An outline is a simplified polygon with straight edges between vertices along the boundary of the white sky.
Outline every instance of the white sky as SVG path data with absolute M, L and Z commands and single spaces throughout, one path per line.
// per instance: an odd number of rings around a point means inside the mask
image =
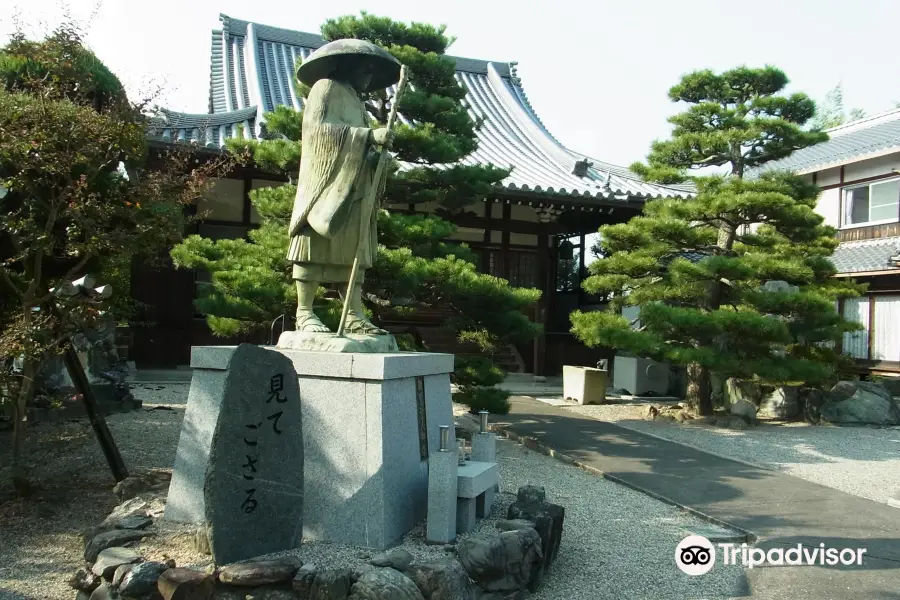
M 564 145 L 595 158 L 625 165 L 644 156 L 652 139 L 668 135 L 667 116 L 678 110 L 665 95 L 682 73 L 701 68 L 724 69 L 742 64 L 757 66 L 769 63 L 784 69 L 792 81 L 791 90 L 803 90 L 818 99 L 841 81 L 847 107 L 860 107 L 871 114 L 888 110 L 900 99 L 896 44 L 900 7 L 896 0 L 759 0 L 749 3 L 708 0 L 654 1 L 558 0 L 527 3 L 520 0 L 385 0 L 379 4 L 352 0 L 253 2 L 245 0 L 157 0 L 145 4 L 126 0 L 105 0 L 88 26 L 88 44 L 131 90 L 148 90 L 156 83 L 166 83 L 161 103 L 176 110 L 207 112 L 210 36 L 219 14 L 291 29 L 316 31 L 325 18 L 367 10 L 401 20 L 415 20 L 448 25 L 448 33 L 459 38 L 450 51 L 454 55 L 500 61 L 517 60 L 525 89 L 542 121 Z M 30 32 L 58 24 L 63 7 L 58 0 L 0 0 L 0 42 L 15 28 L 11 16 L 17 9 Z M 86 22 L 94 7 L 94 0 L 71 0 L 67 3 L 73 17 Z

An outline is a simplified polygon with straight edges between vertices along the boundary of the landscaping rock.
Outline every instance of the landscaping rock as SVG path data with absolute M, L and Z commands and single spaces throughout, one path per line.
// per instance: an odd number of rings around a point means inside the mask
M 209 540 L 209 532 L 207 526 L 201 525 L 190 535 L 190 544 L 192 549 L 201 554 L 206 555 L 211 555 L 211 550 Z
M 541 538 L 533 528 L 502 532 L 488 532 L 474 535 L 465 539 L 459 544 L 458 551 L 459 560 L 471 579 L 480 587 L 486 591 L 511 591 L 528 589 L 534 576 L 542 567 Z
M 729 411 L 731 414 L 742 418 L 749 423 L 755 422 L 757 418 L 757 409 L 756 405 L 749 401 L 744 399 L 739 399 L 731 404 Z
M 496 523 L 496 528 L 502 531 L 513 531 L 521 529 L 525 529 L 534 528 L 534 523 L 525 519 L 513 519 L 511 520 L 501 520 Z
M 242 600 L 296 600 L 296 596 L 292 590 L 279 587 L 272 588 L 270 587 L 262 587 L 260 588 L 251 590 L 251 591 L 243 596 Z
M 842 424 L 866 424 L 886 426 L 900 425 L 900 406 L 893 398 L 888 390 L 881 385 L 870 382 L 857 382 L 843 381 L 836 384 L 828 394 L 826 401 L 821 408 L 821 419 L 828 422 Z
M 467 573 L 458 560 L 448 558 L 437 561 L 423 564 L 413 564 L 404 569 L 403 573 L 411 579 L 426 600 L 476 600 L 476 589 L 471 582 Z
M 125 564 L 118 567 L 115 571 L 111 581 L 112 587 L 117 589 L 121 584 L 124 578 L 130 571 L 134 565 L 132 564 Z
M 647 420 L 653 420 L 659 416 L 660 412 L 659 408 L 653 405 L 649 405 L 644 409 L 643 414 L 643 418 Z
M 107 580 L 111 580 L 117 568 L 122 565 L 135 563 L 141 559 L 141 555 L 133 549 L 121 547 L 112 547 L 104 550 L 99 553 L 97 559 L 92 568 L 93 574 L 103 577 Z
M 131 499 L 148 492 L 165 494 L 171 479 L 171 472 L 163 469 L 150 469 L 142 472 L 135 473 L 116 484 L 113 491 L 120 501 Z
M 90 596 L 90 600 L 113 600 L 114 596 L 114 592 L 108 583 L 104 582 L 92 592 Z
M 102 529 L 107 529 L 123 528 L 119 525 L 125 520 L 134 517 L 147 517 L 147 511 L 150 507 L 150 503 L 141 498 L 132 498 L 115 507 L 112 511 L 100 525 Z
M 251 561 L 229 565 L 223 568 L 219 574 L 219 580 L 230 585 L 241 586 L 257 586 L 291 581 L 302 565 L 302 561 L 298 558 L 291 556 L 271 560 L 259 561 Z
M 90 600 L 91 593 L 79 590 L 76 594 L 75 600 Z
M 402 573 L 390 568 L 375 568 L 364 573 L 352 587 L 349 600 L 425 600 L 413 580 Z
M 531 522 L 534 529 L 540 537 L 542 555 L 541 566 L 532 575 L 529 590 L 534 591 L 540 585 L 546 572 L 552 565 L 556 558 L 561 541 L 565 509 L 561 506 L 545 502 L 533 503 L 522 502 L 518 500 L 510 505 L 507 512 L 507 518 L 511 520 L 523 520 Z
M 764 396 L 762 400 L 757 415 L 762 416 L 783 419 L 790 419 L 795 417 L 799 414 L 798 388 L 794 386 L 783 386 L 776 388 Z
M 520 487 L 517 493 L 517 502 L 524 504 L 537 504 L 545 501 L 546 497 L 546 492 L 544 486 L 527 485 Z
M 824 392 L 815 388 L 801 388 L 798 395 L 798 402 L 803 416 L 806 421 L 813 424 L 819 423 L 821 419 L 821 408 L 827 400 L 826 396 Z
M 102 580 L 100 576 L 96 575 L 91 571 L 83 568 L 77 570 L 75 574 L 68 580 L 68 585 L 75 589 L 89 594 L 92 592 L 101 584 Z
M 215 581 L 212 575 L 184 568 L 171 568 L 161 573 L 157 584 L 159 592 L 164 600 L 208 600 L 212 598 L 215 586 Z
M 108 548 L 124 545 L 128 543 L 140 540 L 144 537 L 155 535 L 150 532 L 130 530 L 113 530 L 100 533 L 94 536 L 86 546 L 84 553 L 84 558 L 87 562 L 92 563 L 96 561 L 99 553 Z
M 750 427 L 749 423 L 742 416 L 733 415 L 729 417 L 720 421 L 721 426 L 729 429 L 738 430 L 748 430 Z
M 127 517 L 123 519 L 116 525 L 116 529 L 129 530 L 140 530 L 145 529 L 151 525 L 154 521 L 150 517 L 135 515 L 136 516 Z
M 401 571 L 411 564 L 415 558 L 409 552 L 401 548 L 396 548 L 377 555 L 368 562 L 375 567 L 390 567 L 395 569 Z
M 151 594 L 158 590 L 158 580 L 162 573 L 169 569 L 168 565 L 158 562 L 147 562 L 138 564 L 132 566 L 119 585 L 118 591 L 121 596 L 128 596 L 138 598 Z
M 312 564 L 308 564 L 299 569 L 293 580 L 293 590 L 298 600 L 346 600 L 350 593 L 353 583 L 352 572 L 348 569 L 318 569 Z

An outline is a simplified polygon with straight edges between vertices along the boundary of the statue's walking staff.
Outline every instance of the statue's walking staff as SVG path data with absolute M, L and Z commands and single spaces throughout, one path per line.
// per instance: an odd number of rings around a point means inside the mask
M 347 291 L 345 295 L 339 325 L 336 333 L 338 337 L 343 335 L 350 308 L 350 302 L 358 274 L 362 244 L 369 221 L 372 217 L 371 212 L 375 210 L 377 205 L 377 196 L 381 188 L 382 178 L 390 156 L 389 150 L 390 142 L 384 145 L 380 153 L 373 179 L 373 184 L 360 213 L 360 230 L 359 243 L 350 274 Z M 391 104 L 391 108 L 386 126 L 388 130 L 392 129 L 396 119 L 399 100 L 406 84 L 406 68 L 404 64 L 401 68 L 399 81 Z

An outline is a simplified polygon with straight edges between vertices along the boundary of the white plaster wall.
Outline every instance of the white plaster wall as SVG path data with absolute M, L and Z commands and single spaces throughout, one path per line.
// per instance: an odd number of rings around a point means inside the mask
M 840 227 L 840 200 L 841 192 L 838 187 L 833 189 L 825 190 L 821 192 L 816 205 L 816 211 L 824 217 L 825 221 L 825 225 L 836 227 Z
M 510 232 L 510 244 L 517 245 L 537 246 L 538 242 L 538 236 L 534 234 L 526 234 Z
M 889 174 L 895 169 L 900 170 L 900 153 L 893 154 L 859 162 L 845 165 L 844 170 L 844 183 L 849 183 L 860 179 Z
M 838 184 L 840 183 L 840 167 L 829 169 L 817 172 L 816 177 L 816 184 L 820 186 L 826 186 Z
M 526 221 L 535 222 L 538 220 L 536 211 L 532 206 L 512 204 L 511 207 L 511 219 L 518 221 Z
M 483 242 L 484 236 L 484 230 L 480 229 L 458 227 L 455 233 L 449 238 L 453 240 L 472 242 Z

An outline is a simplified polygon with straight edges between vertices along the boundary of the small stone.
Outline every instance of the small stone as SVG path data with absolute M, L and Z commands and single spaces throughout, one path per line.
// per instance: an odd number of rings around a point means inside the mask
M 120 528 L 119 525 L 123 520 L 135 517 L 147 517 L 147 510 L 150 506 L 148 502 L 140 498 L 133 498 L 116 506 L 113 510 L 100 525 L 100 529 L 109 529 Z
M 100 585 L 102 581 L 100 577 L 96 575 L 91 571 L 83 568 L 77 570 L 75 574 L 68 580 L 68 585 L 75 589 L 89 594 L 95 590 Z
M 135 563 L 142 558 L 140 554 L 130 548 L 118 547 L 111 547 L 100 552 L 95 563 L 92 568 L 93 573 L 106 579 L 111 580 L 117 568 L 122 565 Z
M 510 520 L 501 520 L 496 523 L 496 528 L 502 531 L 510 531 L 534 528 L 534 523 L 525 519 L 512 519 Z
M 425 600 L 414 582 L 405 575 L 393 569 L 387 568 L 375 568 L 363 574 L 352 587 L 349 600 Z
M 132 564 L 125 564 L 120 566 L 116 569 L 111 581 L 113 588 L 119 588 L 124 578 L 131 570 L 134 565 Z
M 213 595 L 215 584 L 214 578 L 210 575 L 205 573 L 183 568 L 171 568 L 161 573 L 157 584 L 159 592 L 164 600 L 209 600 Z
M 457 549 L 456 545 L 452 544 L 447 544 L 443 546 L 443 550 L 446 552 L 451 553 L 455 553 Z
M 526 485 L 519 488 L 517 495 L 517 502 L 524 504 L 537 504 L 546 501 L 546 492 L 543 486 Z
M 651 405 L 645 408 L 643 416 L 645 420 L 654 420 L 660 413 L 659 409 L 655 406 Z
M 84 558 L 87 562 L 91 563 L 95 562 L 100 552 L 110 547 L 122 546 L 127 543 L 137 541 L 144 537 L 154 535 L 153 533 L 149 532 L 130 530 L 113 530 L 96 534 L 87 545 L 84 552 Z
M 168 569 L 167 565 L 157 562 L 145 562 L 133 566 L 130 570 L 123 578 L 119 587 L 119 592 L 121 595 L 139 597 L 149 594 L 157 590 L 159 576 Z
M 302 561 L 298 558 L 292 556 L 272 560 L 238 563 L 226 566 L 219 572 L 219 580 L 230 585 L 243 586 L 254 586 L 291 581 L 302 565 Z
M 154 522 L 150 517 L 134 515 L 134 516 L 124 518 L 117 523 L 116 529 L 129 530 L 141 530 L 146 528 Z
M 369 561 L 373 566 L 380 567 L 390 567 L 395 569 L 401 571 L 410 565 L 414 560 L 413 555 L 401 548 L 396 548 L 377 555 Z
M 190 544 L 193 550 L 204 555 L 211 555 L 211 550 L 209 540 L 209 535 L 208 528 L 204 525 L 197 528 L 190 537 Z

